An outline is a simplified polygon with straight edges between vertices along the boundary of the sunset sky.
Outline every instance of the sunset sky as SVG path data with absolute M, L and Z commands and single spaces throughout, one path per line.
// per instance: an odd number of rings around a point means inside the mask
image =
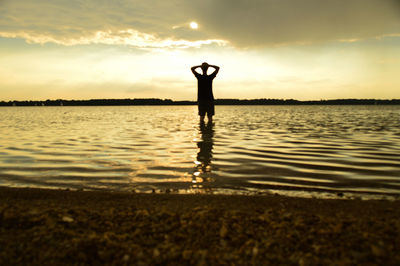
M 214 94 L 216 98 L 275 98 L 307 100 L 346 98 L 374 98 L 385 99 L 400 98 L 400 0 L 167 0 L 0 0 L 0 100 L 92 99 L 103 98 L 167 98 L 175 100 L 196 100 L 196 81 L 190 70 L 191 66 L 206 62 L 220 66 L 221 70 L 214 82 Z

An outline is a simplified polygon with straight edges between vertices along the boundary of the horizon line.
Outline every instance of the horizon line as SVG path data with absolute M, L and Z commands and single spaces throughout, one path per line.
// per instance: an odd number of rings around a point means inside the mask
M 176 101 L 170 99 L 148 98 L 127 98 L 123 99 L 100 99 L 78 100 L 67 100 L 63 99 L 51 100 L 50 99 L 44 100 L 26 100 L 20 101 L 16 100 L 8 101 L 0 101 L 0 106 L 4 107 L 11 106 L 90 106 L 136 106 L 140 105 L 142 106 L 149 105 L 147 106 L 166 105 L 197 105 L 197 101 L 191 100 L 184 100 Z M 400 105 L 400 99 L 362 99 L 350 98 L 346 99 L 316 100 L 308 100 L 304 101 L 292 99 L 269 99 L 265 98 L 253 99 L 237 99 L 223 98 L 214 100 L 215 105 Z
M 379 101 L 396 101 L 400 100 L 400 98 L 345 98 L 323 99 L 315 99 L 301 100 L 290 98 L 217 98 L 213 101 L 223 101 L 227 100 L 242 101 L 268 100 L 283 101 L 293 101 L 304 102 L 327 101 L 347 101 L 351 100 L 364 101 L 368 101 L 372 100 Z M 41 100 L 32 99 L 16 100 L 0 100 L 1 103 L 8 102 L 35 102 L 58 101 L 86 101 L 123 100 L 156 100 L 178 102 L 197 102 L 197 100 L 175 100 L 167 98 L 158 98 L 151 97 L 147 98 L 99 98 L 77 99 L 67 99 L 57 98 Z

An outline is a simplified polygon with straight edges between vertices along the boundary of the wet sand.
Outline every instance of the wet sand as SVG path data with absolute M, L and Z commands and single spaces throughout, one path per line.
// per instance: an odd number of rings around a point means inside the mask
M 324 200 L 266 196 L 183 195 L 169 194 L 143 194 L 108 192 L 96 192 L 0 188 L 0 265 L 29 264 L 131 264 L 139 265 L 160 264 L 174 265 L 179 264 L 243 264 L 334 265 L 400 265 L 400 201 Z

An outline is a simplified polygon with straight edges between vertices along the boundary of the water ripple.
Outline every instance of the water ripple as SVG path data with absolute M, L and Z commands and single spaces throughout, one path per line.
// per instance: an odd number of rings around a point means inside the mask
M 169 190 L 182 193 L 276 193 L 319 196 L 328 194 L 363 195 L 370 197 L 380 195 L 400 196 L 400 106 L 217 106 L 217 115 L 213 123 L 199 123 L 195 106 L 133 106 L 129 107 L 28 107 L 0 108 L 1 141 L 0 146 L 0 185 L 19 187 L 23 186 L 53 188 L 129 191 L 133 190 L 145 192 Z

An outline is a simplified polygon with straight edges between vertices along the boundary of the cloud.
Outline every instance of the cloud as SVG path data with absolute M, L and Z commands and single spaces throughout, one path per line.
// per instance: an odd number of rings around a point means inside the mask
M 0 37 L 13 38 L 23 38 L 29 43 L 38 43 L 42 44 L 49 43 L 54 43 L 69 46 L 75 45 L 96 44 L 121 45 L 130 45 L 139 48 L 197 48 L 206 45 L 216 44 L 222 46 L 227 44 L 227 42 L 222 40 L 214 40 L 210 39 L 206 40 L 200 40 L 190 41 L 183 39 L 176 40 L 172 39 L 161 39 L 150 34 L 142 33 L 136 30 L 128 29 L 129 30 L 107 31 L 98 31 L 91 34 L 80 36 L 75 38 L 71 36 L 54 36 L 50 34 L 34 33 L 34 34 L 23 32 L 12 33 L 6 32 L 0 32 Z
M 23 38 L 30 42 L 39 43 L 51 42 L 65 45 L 88 44 L 95 43 L 128 45 L 144 48 L 177 48 L 198 47 L 211 44 L 223 45 L 230 44 L 237 47 L 258 47 L 290 44 L 324 42 L 333 40 L 348 41 L 400 34 L 400 5 L 398 0 L 230 0 L 206 0 L 198 1 L 176 0 L 120 0 L 116 1 L 98 0 L 18 0 L 20 1 L 4 0 L 0 2 L 0 36 L 11 38 Z M 194 20 L 199 23 L 199 30 L 189 30 L 189 23 Z
M 184 12 L 185 8 L 174 10 L 181 0 L 163 1 L 152 0 L 146 1 L 139 1 L 121 0 L 117 1 L 77 0 L 73 1 L 65 0 L 56 1 L 48 0 L 34 1 L 30 0 L 14 1 L 0 1 L 0 36 L 8 38 L 22 38 L 32 43 L 53 43 L 65 45 L 90 44 L 107 44 L 128 45 L 140 48 L 186 48 L 212 44 L 225 45 L 226 41 L 208 38 L 204 32 L 191 30 L 189 28 L 190 17 Z M 173 29 L 175 24 L 186 25 L 177 29 Z
M 342 41 L 377 37 L 400 33 L 400 2 L 396 0 L 274 0 L 222 0 L 216 1 L 204 0 L 195 2 L 195 7 L 199 21 L 212 31 L 211 35 L 215 38 L 225 39 L 237 46 L 262 46 L 301 43 L 311 43 L 338 40 Z

